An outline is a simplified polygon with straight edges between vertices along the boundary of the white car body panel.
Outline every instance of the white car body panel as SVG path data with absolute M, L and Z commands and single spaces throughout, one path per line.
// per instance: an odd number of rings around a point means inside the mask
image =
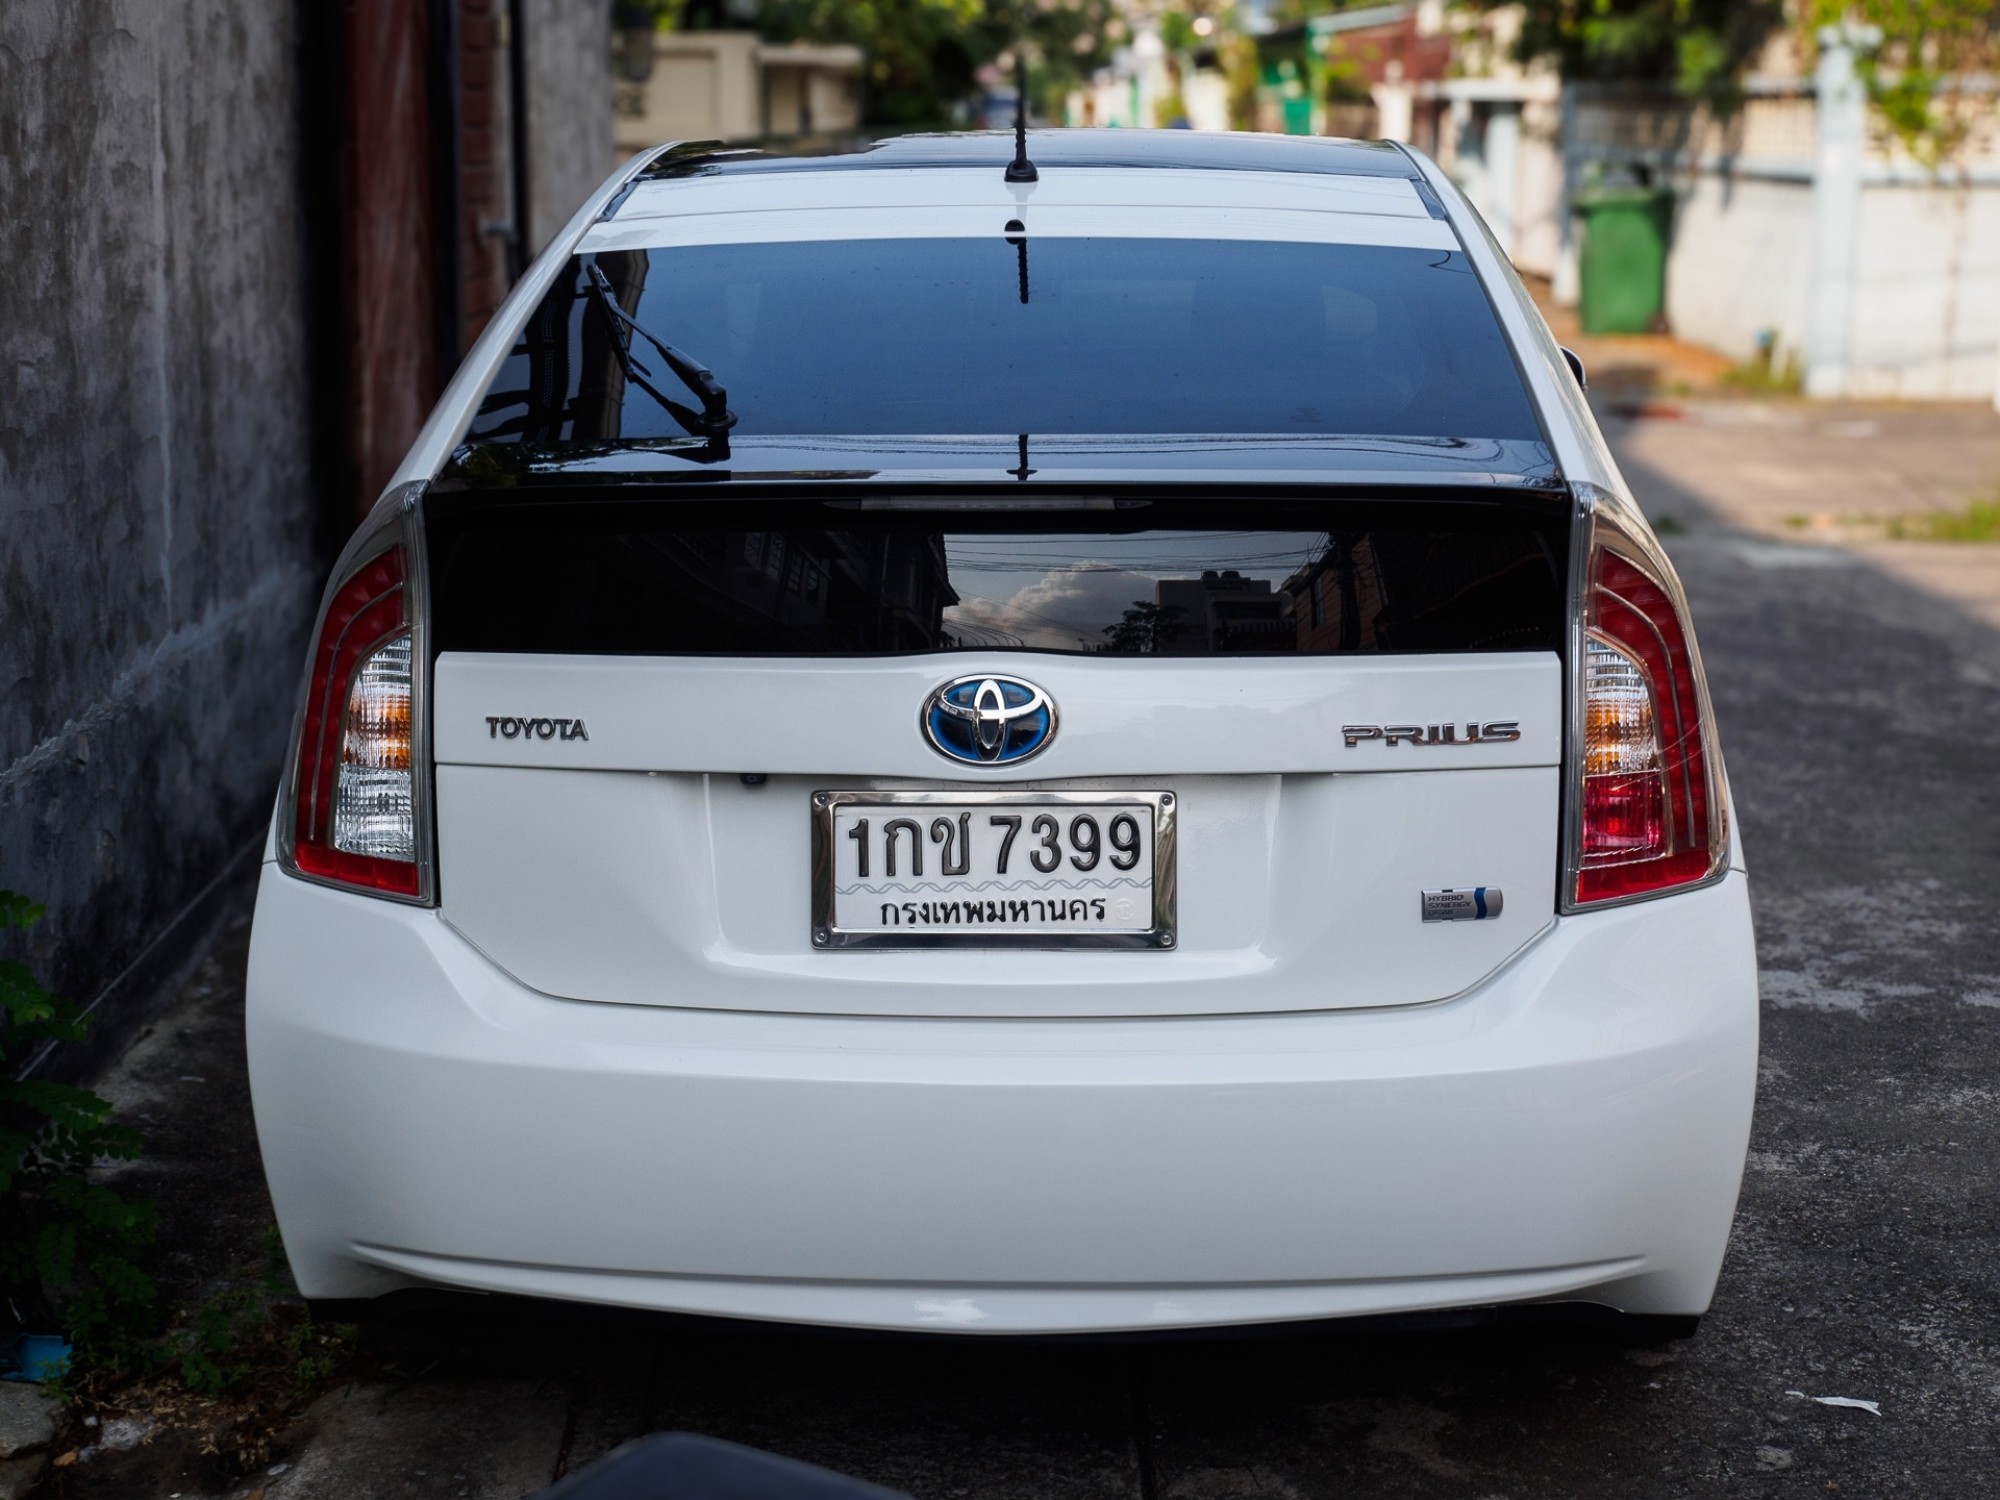
M 260 1137 L 295 1277 L 312 1296 L 363 1296 L 427 1282 L 683 1311 L 879 1328 L 1046 1333 L 1314 1318 L 1520 1300 L 1585 1298 L 1630 1312 L 1684 1314 L 1705 1309 L 1728 1236 L 1754 1087 L 1756 1014 L 1750 927 L 1742 877 L 1652 905 L 1564 918 L 1478 989 L 1442 1005 L 1336 1014 L 1166 1020 L 961 1020 L 786 1016 L 575 1003 L 536 994 L 491 966 L 436 913 L 309 886 L 266 866 L 251 957 L 249 1050 Z
M 1139 659 L 969 652 L 846 659 L 568 656 L 444 653 L 435 667 L 435 757 L 440 764 L 619 770 L 935 777 L 949 770 L 989 783 L 1146 774 L 1242 774 L 1554 767 L 1562 750 L 1560 665 L 1552 654 L 1529 652 L 1454 656 Z M 915 706 L 948 677 L 1011 672 L 1037 682 L 1063 706 L 1063 732 L 1032 763 L 957 768 L 924 745 Z M 1435 723 L 1441 720 L 1518 722 L 1521 739 L 1429 747 L 1373 742 L 1344 746 L 1343 724 Z M 589 739 L 503 737 L 489 719 L 556 715 L 585 721 Z
M 1081 209 L 1106 212 L 1129 208 L 1367 215 L 1435 222 L 1408 179 L 1327 174 L 1179 169 L 1052 171 L 1033 183 L 1008 183 L 986 168 L 875 168 L 861 173 L 773 173 L 744 176 L 696 176 L 677 181 L 642 183 L 621 206 L 615 221 L 598 224 L 586 234 L 581 248 L 598 249 L 608 235 L 649 224 L 657 234 L 677 222 L 731 214 L 809 215 L 826 210 L 908 211 L 938 208 Z
M 810 944 L 808 804 L 813 789 L 964 787 L 940 778 L 778 778 L 752 788 L 732 776 L 646 775 L 442 767 L 438 775 L 442 913 L 451 926 L 507 972 L 540 992 L 588 1001 L 778 1012 L 942 1016 L 1143 1016 L 1327 1010 L 1434 1002 L 1472 987 L 1548 926 L 1556 875 L 1557 776 L 1553 768 L 1347 776 L 1186 776 L 1052 781 L 1060 791 L 1171 789 L 1179 806 L 1179 940 L 1176 952 L 918 951 L 819 953 Z M 1421 891 L 1477 886 L 1504 891 L 1506 905 L 1492 920 L 1423 923 Z M 558 885 L 533 872 L 561 872 Z
M 1547 925 L 1555 882 L 1561 687 L 1557 659 L 1542 652 L 1429 658 L 1153 661 L 955 653 L 812 662 L 444 655 L 437 665 L 436 745 L 441 897 L 446 921 L 511 974 L 546 994 L 624 1003 L 826 1013 L 1055 1016 L 1301 1011 L 1432 1002 L 1470 988 Z M 1173 790 L 1179 801 L 1180 940 L 1174 953 L 922 952 L 819 954 L 810 945 L 808 805 L 812 790 L 965 787 L 974 776 L 982 787 Z M 951 770 L 922 740 L 913 708 L 940 680 L 982 671 L 1030 676 L 1065 707 L 1062 731 L 1046 754 L 1016 766 Z M 1343 725 L 1436 721 L 1448 704 L 1458 722 L 1519 722 L 1521 739 L 1441 746 L 1344 744 Z M 1513 895 L 1494 920 L 1441 924 L 1421 921 L 1422 890 L 1475 885 Z M 501 736 L 494 711 L 541 703 L 585 722 L 590 738 Z M 799 705 L 840 704 L 802 724 Z M 556 884 L 522 876 L 560 870 Z M 741 772 L 772 777 L 746 788 Z
M 1448 224 L 1424 218 L 1256 207 L 1236 208 L 1072 205 L 1024 207 L 1002 202 L 949 207 L 925 205 L 893 209 L 833 208 L 796 213 L 775 211 L 704 214 L 595 227 L 579 248 L 582 252 L 685 246 L 920 238 L 998 238 L 1009 221 L 1021 220 L 1034 238 L 1103 236 L 1133 239 L 1188 239 L 1370 245 L 1455 251 L 1459 241 Z
M 1451 226 L 1433 218 L 1408 182 L 1393 179 L 1183 171 L 1054 173 L 1034 184 L 1008 185 L 982 169 L 887 169 L 869 172 L 861 184 L 820 176 L 700 179 L 648 185 L 636 191 L 613 222 L 594 224 L 583 237 L 578 252 L 698 245 L 891 238 L 991 238 L 1016 219 L 1034 236 L 1115 236 L 1129 238 L 1221 239 L 1385 245 L 1446 250 L 1459 248 Z

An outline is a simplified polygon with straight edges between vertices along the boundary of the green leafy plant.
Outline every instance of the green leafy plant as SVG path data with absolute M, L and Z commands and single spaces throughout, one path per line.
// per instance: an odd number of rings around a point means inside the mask
M 1565 78 L 1644 81 L 1668 85 L 1689 98 L 1704 98 L 1726 107 L 1735 103 L 1740 75 L 1771 36 L 1785 24 L 1785 0 L 1525 0 L 1516 47 L 1522 59 L 1553 57 Z M 1476 0 L 1483 9 L 1498 9 L 1510 0 Z
M 155 1220 L 151 1206 L 129 1201 L 91 1177 L 91 1168 L 103 1160 L 136 1158 L 143 1144 L 136 1131 L 111 1119 L 111 1103 L 87 1089 L 42 1078 L 16 1076 L 30 1055 L 45 1044 L 81 1040 L 89 1020 L 75 1004 L 50 993 L 19 958 L 0 959 L 0 1291 L 21 1318 L 63 1331 L 88 1358 L 91 1352 L 141 1331 L 156 1297 L 134 1254 L 153 1237 Z M 0 889 L 0 932 L 24 932 L 44 915 L 44 907 L 15 892 Z
M 909 126 L 942 122 L 952 103 L 972 93 L 981 70 L 1024 47 L 1032 64 L 1030 94 L 1044 109 L 1104 62 L 1123 25 L 1110 0 L 763 0 L 758 11 L 758 29 L 773 41 L 851 42 L 866 53 L 867 119 L 877 124 Z
M 1870 0 L 1857 6 L 1846 0 L 1809 0 L 1798 17 L 1814 34 L 1821 28 L 1859 19 L 1879 31 L 1879 43 L 1858 59 L 1858 71 L 1882 120 L 1913 159 L 1935 171 L 1959 161 L 1972 136 L 1975 117 L 1990 107 L 1983 98 L 1967 98 L 1966 80 L 1988 74 L 2000 60 L 2000 9 L 1990 0 Z
M 319 1324 L 296 1295 L 276 1224 L 267 1227 L 264 1244 L 264 1269 L 255 1279 L 217 1292 L 183 1313 L 148 1352 L 151 1364 L 176 1376 L 183 1387 L 198 1395 L 218 1397 L 253 1389 L 281 1404 L 308 1395 L 332 1376 L 351 1355 L 357 1332 L 352 1326 Z

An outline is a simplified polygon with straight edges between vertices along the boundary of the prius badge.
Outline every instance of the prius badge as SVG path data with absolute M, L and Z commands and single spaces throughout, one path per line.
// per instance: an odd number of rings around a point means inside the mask
M 1423 725 L 1393 725 L 1343 724 L 1342 731 L 1344 745 L 1351 749 L 1364 742 L 1379 742 L 1391 747 L 1404 743 L 1420 746 L 1461 745 L 1520 741 L 1521 735 L 1518 721 L 1474 721 L 1461 725 L 1450 723 Z
M 933 690 L 925 700 L 920 719 L 923 734 L 931 747 L 952 760 L 975 765 L 1006 765 L 1021 762 L 1043 751 L 1053 739 L 1057 725 L 1056 705 L 1043 689 L 1025 680 L 995 675 L 974 675 L 954 679 Z

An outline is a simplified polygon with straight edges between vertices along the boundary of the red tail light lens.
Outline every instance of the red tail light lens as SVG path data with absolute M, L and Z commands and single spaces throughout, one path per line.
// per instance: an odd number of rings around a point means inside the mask
M 1577 905 L 1636 897 L 1706 880 L 1719 872 L 1726 852 L 1719 770 L 1705 688 L 1682 601 L 1667 565 L 1627 527 L 1599 514 L 1588 525 L 1582 651 L 1579 679 L 1581 741 L 1574 770 L 1577 811 L 1571 852 L 1572 902 Z
M 420 768 L 414 750 L 416 656 L 406 547 L 399 540 L 351 565 L 328 595 L 313 648 L 290 784 L 288 861 L 298 873 L 322 882 L 413 900 L 426 898 L 420 822 Z

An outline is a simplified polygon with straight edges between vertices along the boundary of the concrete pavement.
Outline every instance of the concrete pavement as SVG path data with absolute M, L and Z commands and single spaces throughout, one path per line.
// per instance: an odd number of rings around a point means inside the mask
M 1838 548 L 2000 630 L 2000 545 L 1895 539 L 1885 536 L 1885 522 L 1928 512 L 1962 510 L 1974 501 L 2000 501 L 2000 416 L 1987 406 L 1966 404 L 1927 406 L 1752 401 L 1708 396 L 1646 405 L 1668 415 L 1636 420 L 1607 416 L 1607 432 L 1649 514 L 1670 524 L 1720 526 L 1791 544 Z M 1768 567 L 1837 565 L 1837 559 L 1789 546 L 1738 555 L 1761 557 Z

